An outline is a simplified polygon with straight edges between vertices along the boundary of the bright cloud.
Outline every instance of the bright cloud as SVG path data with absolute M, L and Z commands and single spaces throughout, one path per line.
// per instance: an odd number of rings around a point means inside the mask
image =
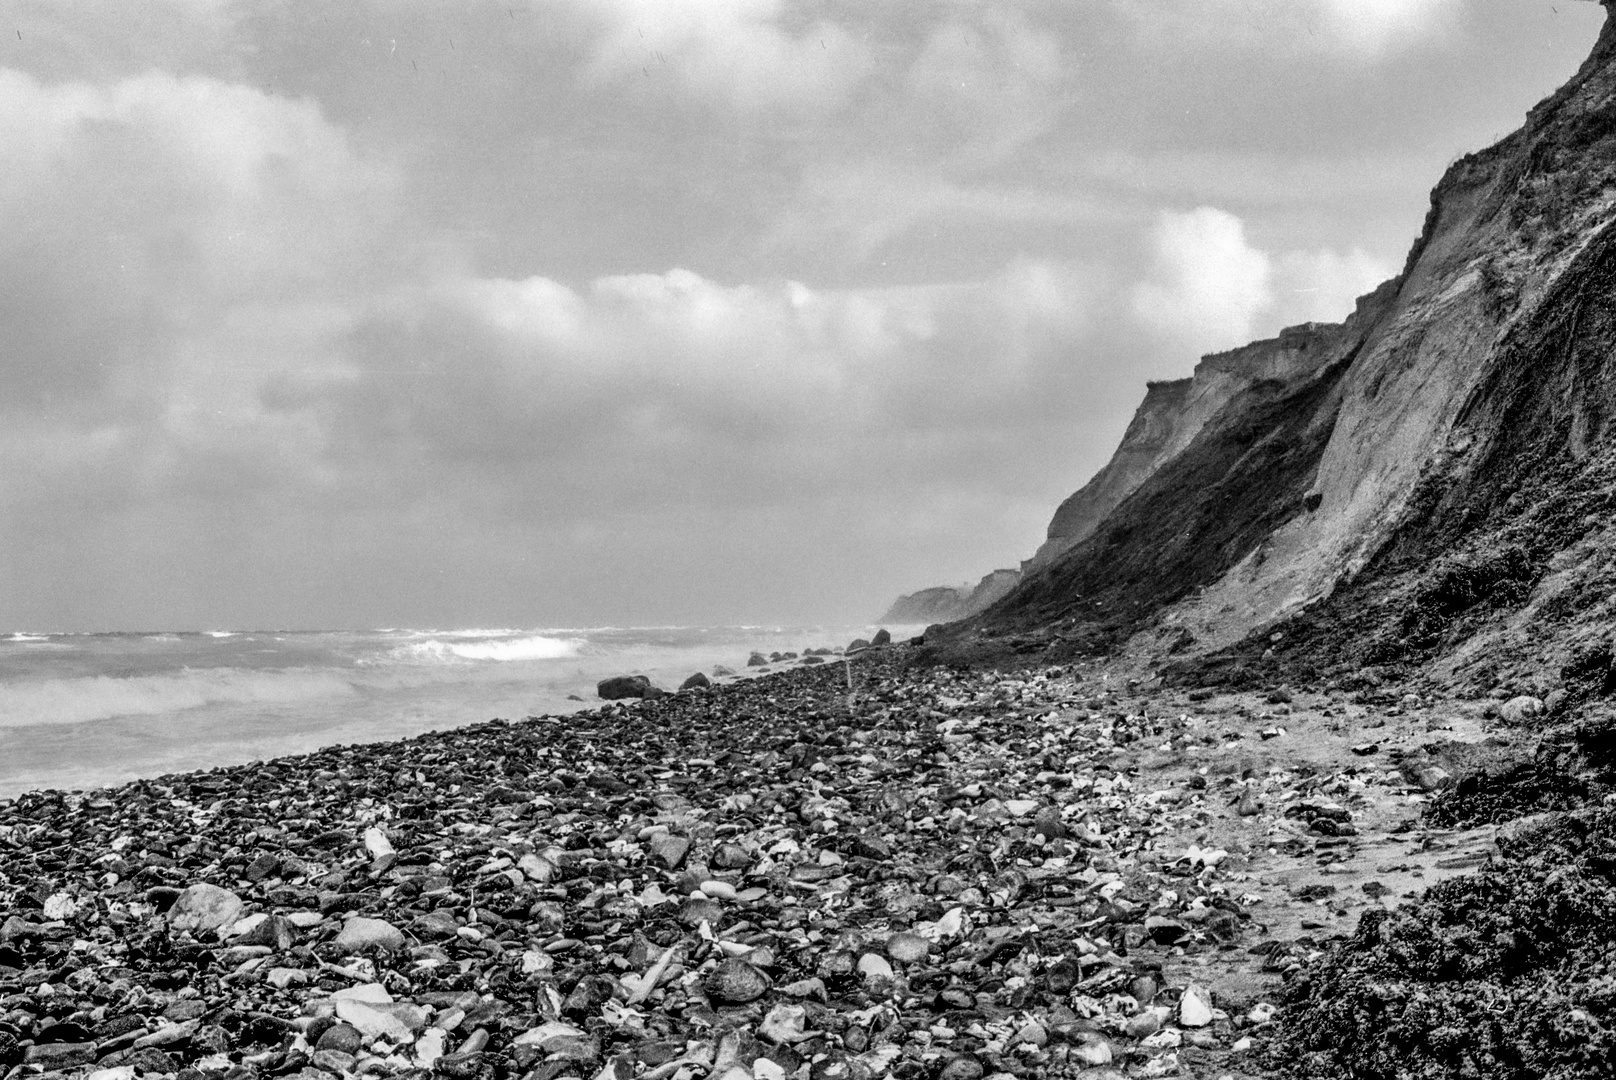
M 1394 51 L 1421 43 L 1452 28 L 1461 8 L 1460 0 L 1321 0 L 1322 15 L 1326 29 L 1333 37 L 1352 49 L 1371 54 Z
M 1282 309 L 1286 323 L 1312 321 L 1338 322 L 1352 311 L 1356 299 L 1372 291 L 1395 274 L 1398 268 L 1354 247 L 1345 253 L 1329 250 L 1285 253 L 1276 262 L 1274 277 L 1275 303 Z
M 1250 340 L 1258 314 L 1271 304 L 1271 258 L 1248 243 L 1240 219 L 1217 208 L 1204 207 L 1185 213 L 1166 212 L 1161 216 L 1154 233 L 1155 262 L 1149 279 L 1135 287 L 1132 297 L 1133 311 L 1142 321 L 1164 334 L 1192 344 L 1201 351 L 1228 348 Z

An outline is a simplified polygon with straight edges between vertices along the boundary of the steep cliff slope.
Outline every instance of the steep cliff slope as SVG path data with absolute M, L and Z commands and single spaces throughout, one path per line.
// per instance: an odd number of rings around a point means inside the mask
M 1294 383 L 1315 373 L 1330 354 L 1326 346 L 1335 328 L 1313 323 L 1286 329 L 1278 338 L 1203 358 L 1191 378 L 1147 384 L 1147 392 L 1112 458 L 1089 482 L 1062 503 L 1051 520 L 1046 541 L 1022 567 L 1024 573 L 1045 567 L 1093 533 L 1111 512 L 1165 462 L 1182 452 L 1213 417 L 1238 395 L 1258 384 Z
M 1609 668 L 1611 648 L 1584 640 L 1604 616 L 1610 576 L 1602 517 L 1616 464 L 1608 435 L 1616 333 L 1616 38 L 1609 23 L 1589 59 L 1568 85 L 1532 110 L 1520 132 L 1453 165 L 1434 191 L 1426 225 L 1400 276 L 1373 294 L 1340 326 L 1306 328 L 1306 363 L 1279 364 L 1272 377 L 1247 378 L 1194 429 L 1177 452 L 1170 450 L 1079 540 L 1039 566 L 1001 603 L 938 638 L 949 646 L 1016 637 L 1023 649 L 1135 648 L 1146 654 L 1176 652 L 1196 677 L 1268 668 L 1309 673 L 1370 663 L 1436 663 L 1435 671 L 1484 673 L 1518 660 Z M 1284 337 L 1229 355 L 1243 373 L 1286 351 Z

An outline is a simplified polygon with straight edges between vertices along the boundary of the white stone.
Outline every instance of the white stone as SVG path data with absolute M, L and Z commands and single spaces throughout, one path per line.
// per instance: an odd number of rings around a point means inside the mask
M 366 829 L 364 836 L 365 847 L 374 860 L 389 855 L 397 854 L 385 832 L 379 827 L 372 825 Z
M 1210 994 L 1206 989 L 1197 984 L 1190 984 L 1185 988 L 1179 1003 L 1179 1021 L 1186 1027 L 1194 1028 L 1205 1027 L 1214 1020 Z
M 1110 1045 L 1101 1039 L 1091 1042 L 1087 1042 L 1072 1048 L 1070 1056 L 1086 1065 L 1101 1066 L 1109 1064 L 1113 1059 L 1113 1055 Z
M 356 1029 L 367 1039 L 385 1038 L 391 1042 L 408 1042 L 412 1036 L 411 1028 L 398 1017 L 364 1000 L 340 999 L 336 1001 L 336 1016 Z
M 548 883 L 553 879 L 556 868 L 552 862 L 535 853 L 523 854 L 516 865 L 529 880 L 542 884 Z
M 48 897 L 43 904 L 43 918 L 48 921 L 57 921 L 70 919 L 77 913 L 79 905 L 72 895 L 66 892 L 58 892 Z
M 335 991 L 331 996 L 334 1001 L 356 1001 L 377 1004 L 394 1002 L 391 994 L 382 984 L 371 982 L 357 985 Z
M 725 882 L 717 880 L 707 880 L 700 884 L 699 889 L 706 897 L 717 900 L 734 901 L 737 897 L 737 890 L 731 885 Z
M 122 1066 L 99 1069 L 86 1074 L 83 1080 L 133 1080 L 136 1069 L 132 1066 L 126 1065 Z
M 271 917 L 266 913 L 259 912 L 245 917 L 220 930 L 220 938 L 226 940 L 236 938 L 248 933 Z
M 423 1068 L 431 1068 L 437 1060 L 445 1055 L 445 1031 L 434 1027 L 426 1030 L 418 1037 L 414 1045 L 416 1063 Z
M 871 952 L 860 957 L 856 969 L 867 978 L 893 978 L 894 972 L 888 960 L 878 954 Z

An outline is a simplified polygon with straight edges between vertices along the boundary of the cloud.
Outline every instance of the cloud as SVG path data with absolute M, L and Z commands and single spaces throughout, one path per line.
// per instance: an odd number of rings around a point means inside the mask
M 1154 261 L 1149 277 L 1132 290 L 1132 311 L 1142 321 L 1162 335 L 1187 342 L 1202 352 L 1235 346 L 1250 340 L 1258 315 L 1271 304 L 1272 259 L 1246 241 L 1242 220 L 1224 211 L 1208 206 L 1184 213 L 1163 212 L 1153 233 Z
M 389 170 L 362 159 L 312 102 L 281 99 L 238 84 L 153 73 L 110 82 L 45 84 L 14 71 L 0 71 L 0 129 L 11 154 L 0 194 L 0 450 L 28 467 L 0 472 L 0 502 L 18 509 L 0 533 L 0 547 L 72 546 L 77 530 L 155 501 L 186 498 L 247 504 L 255 492 L 318 479 L 316 435 L 299 419 L 264 414 L 256 395 L 265 372 L 334 364 L 347 308 L 375 268 L 395 185 Z
M 837 109 L 871 69 L 872 60 L 865 46 L 832 21 L 817 21 L 792 33 L 783 26 L 788 13 L 781 0 L 606 0 L 584 4 L 582 10 L 604 21 L 606 32 L 596 45 L 588 70 L 595 79 L 647 78 L 671 74 L 686 89 L 745 112 L 782 108 L 817 112 Z
M 1356 299 L 1372 291 L 1396 273 L 1398 268 L 1354 247 L 1344 253 L 1331 250 L 1286 253 L 1277 259 L 1274 272 L 1274 297 L 1286 323 L 1313 321 L 1339 322 L 1352 311 Z
M 1333 40 L 1354 51 L 1371 55 L 1401 50 L 1440 36 L 1453 26 L 1461 6 L 1458 0 L 1319 0 L 1323 24 Z
M 1273 53 L 1326 53 L 1351 61 L 1388 56 L 1438 40 L 1454 28 L 1463 9 L 1462 0 L 1113 0 L 1113 9 L 1160 42 L 1195 49 L 1214 42 Z
M 152 387 L 174 388 L 164 376 L 214 383 L 260 358 L 264 343 L 248 322 L 268 305 L 341 296 L 346 272 L 363 263 L 390 195 L 387 172 L 362 162 L 312 103 L 278 99 L 239 85 L 153 73 L 102 87 L 76 83 L 46 86 L 12 71 L 0 71 L 0 129 L 13 153 L 0 189 L 0 349 L 7 359 L 0 371 L 1 409 L 46 406 L 57 416 L 141 403 L 145 408 L 174 407 L 176 399 L 159 400 Z
M 1187 212 L 1163 212 L 1151 234 L 1152 260 L 1146 275 L 1130 289 L 1131 312 L 1166 348 L 1168 358 L 1185 349 L 1197 354 L 1233 347 L 1301 322 L 1339 322 L 1352 312 L 1357 298 L 1372 291 L 1395 273 L 1395 267 L 1359 249 L 1267 252 L 1249 243 L 1242 220 L 1218 208 L 1203 207 Z
M 314 416 L 333 436 L 344 468 L 477 470 L 489 477 L 520 477 L 502 493 L 518 509 L 610 472 L 594 503 L 573 505 L 583 516 L 610 515 L 613 501 L 678 491 L 703 477 L 728 476 L 731 497 L 771 501 L 827 484 L 827 470 L 886 468 L 920 471 L 939 482 L 968 459 L 1009 420 L 1036 406 L 1028 386 L 1062 376 L 1066 349 L 1086 334 L 1092 282 L 1075 267 L 1028 261 L 975 284 L 821 291 L 799 283 L 722 285 L 685 270 L 602 277 L 579 291 L 545 278 L 445 280 L 380 305 L 352 335 L 352 380 L 285 381 L 271 389 L 270 406 Z M 864 465 L 874 451 L 887 465 Z

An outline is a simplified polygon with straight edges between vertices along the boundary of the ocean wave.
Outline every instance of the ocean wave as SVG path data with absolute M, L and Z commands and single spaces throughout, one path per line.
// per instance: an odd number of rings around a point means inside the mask
M 11 727 L 81 723 L 123 716 L 170 714 L 211 704 L 288 703 L 352 694 L 356 691 L 348 680 L 335 673 L 303 669 L 252 671 L 233 668 L 186 669 L 170 674 L 119 677 L 92 676 L 0 683 L 0 726 Z
M 459 663 L 479 661 L 501 662 L 565 658 L 578 655 L 579 641 L 539 635 L 533 635 L 514 639 L 467 641 L 433 639 L 402 646 L 393 650 L 391 654 L 397 660 L 433 663 Z
M 20 643 L 43 642 L 49 640 L 48 636 L 21 632 L 16 632 L 5 638 L 3 640 L 7 642 Z

